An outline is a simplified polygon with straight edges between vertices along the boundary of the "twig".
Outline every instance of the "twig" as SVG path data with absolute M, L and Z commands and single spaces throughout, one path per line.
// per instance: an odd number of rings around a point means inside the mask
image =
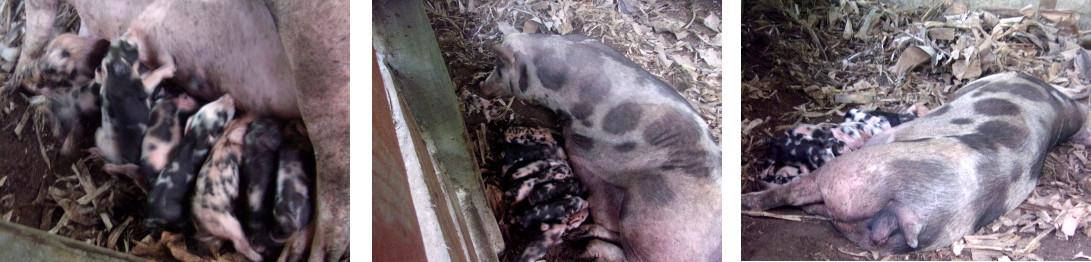
M 828 218 L 823 217 L 819 216 L 805 215 L 785 215 L 772 213 L 764 211 L 742 211 L 742 214 L 750 216 L 761 217 L 767 217 L 787 220 L 796 221 L 802 221 L 803 219 L 828 220 Z

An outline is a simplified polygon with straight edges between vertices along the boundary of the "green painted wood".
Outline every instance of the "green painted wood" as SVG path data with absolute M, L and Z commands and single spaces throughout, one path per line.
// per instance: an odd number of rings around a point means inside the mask
M 47 233 L 36 229 L 13 223 L 0 221 L 0 261 L 149 261 L 142 258 L 96 246 L 65 237 Z
M 434 196 L 437 191 L 441 191 L 447 200 L 451 201 L 456 232 L 443 232 L 447 234 L 455 234 L 469 245 L 467 256 L 476 261 L 496 261 L 498 251 L 503 247 L 503 241 L 485 196 L 483 182 L 468 143 L 468 135 L 458 106 L 459 101 L 455 93 L 455 86 L 450 77 L 421 1 L 379 0 L 374 3 L 373 33 L 375 48 L 391 72 L 393 83 L 404 106 L 408 109 L 405 113 L 418 127 L 439 179 L 440 188 L 430 188 Z

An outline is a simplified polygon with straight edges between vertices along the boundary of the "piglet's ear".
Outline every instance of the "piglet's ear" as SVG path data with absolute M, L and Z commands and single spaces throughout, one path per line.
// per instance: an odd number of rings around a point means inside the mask
M 502 44 L 498 44 L 493 47 L 493 48 L 496 53 L 497 53 L 498 57 L 499 58 L 506 64 L 513 64 L 514 62 L 514 56 L 512 50 Z

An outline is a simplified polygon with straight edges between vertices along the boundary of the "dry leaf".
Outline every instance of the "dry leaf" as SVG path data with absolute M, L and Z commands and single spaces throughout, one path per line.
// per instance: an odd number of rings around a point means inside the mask
M 952 65 L 952 73 L 959 79 L 975 79 L 981 75 L 982 71 L 980 61 L 976 59 L 970 60 L 970 63 L 963 59 L 955 61 Z
M 768 120 L 767 116 L 765 120 L 762 119 L 746 120 L 743 121 L 743 127 L 742 131 L 744 135 L 749 134 L 750 131 L 754 128 L 762 124 L 763 123 Z
M 569 20 L 565 20 L 564 22 L 560 24 L 557 28 L 558 33 L 565 35 L 571 33 L 574 29 Z
M 1087 81 L 1091 81 L 1091 55 L 1086 50 L 1082 49 L 1078 49 L 1078 54 L 1073 61 L 1076 73 L 1083 79 Z
M 905 49 L 892 69 L 893 72 L 899 75 L 904 75 L 905 72 L 927 61 L 930 61 L 936 51 L 931 46 L 910 46 Z
M 719 70 L 722 66 L 722 62 L 720 58 L 720 52 L 716 49 L 703 49 L 698 51 L 698 55 L 709 65 L 714 69 Z M 2 183 L 0 183 L 0 186 L 2 186 Z
M 843 39 L 847 40 L 851 39 L 854 33 L 851 22 L 850 21 L 846 21 L 842 36 Z
M 955 28 L 933 28 L 928 30 L 929 36 L 937 40 L 944 40 L 949 41 L 955 39 Z
M 549 1 L 542 1 L 531 5 L 531 8 L 536 11 L 544 10 L 545 9 L 549 8 Z
M 508 35 L 515 34 L 519 32 L 518 30 L 514 28 L 514 26 L 509 23 L 503 22 L 499 22 L 498 25 L 498 30 L 500 30 L 504 35 Z
M 524 24 L 522 33 L 537 33 L 539 28 L 539 23 L 536 22 L 532 20 L 527 20 Z
M 714 14 L 708 14 L 710 15 L 703 19 L 703 24 L 707 27 L 716 32 L 720 32 L 721 21 L 719 17 Z
M 858 93 L 844 94 L 837 94 L 834 99 L 834 103 L 845 104 L 869 104 L 875 100 L 875 94 L 872 92 L 856 92 Z
M 1086 208 L 1080 207 L 1066 210 L 1059 216 L 1055 224 L 1065 236 L 1074 236 L 1077 228 L 1083 219 L 1087 216 L 1087 212 Z

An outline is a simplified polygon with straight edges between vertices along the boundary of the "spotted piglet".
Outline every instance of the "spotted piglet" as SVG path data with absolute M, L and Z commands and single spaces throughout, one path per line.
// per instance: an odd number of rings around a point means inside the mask
M 96 129 L 100 123 L 101 115 L 101 85 L 94 83 L 91 84 L 67 89 L 45 95 L 48 99 L 50 113 L 54 136 L 63 137 L 61 153 L 65 155 L 71 154 L 76 148 L 79 139 L 84 138 L 87 128 Z
M 835 158 L 824 167 L 787 184 L 764 191 L 748 193 L 742 196 L 742 208 L 748 210 L 764 210 L 788 205 L 801 207 L 808 212 L 827 217 L 844 236 L 860 247 L 883 254 L 933 250 L 943 248 L 988 224 L 1023 203 L 1036 185 L 1050 150 L 1063 140 L 1085 145 L 1091 144 L 1091 130 L 1086 94 L 1075 98 L 1076 93 L 1058 88 L 1031 76 L 1013 72 L 990 75 L 969 83 L 958 90 L 947 104 L 915 120 L 904 123 L 872 138 L 860 149 Z
M 314 209 L 313 197 L 315 166 L 314 152 L 303 123 L 299 121 L 293 121 L 285 125 L 282 133 L 284 137 L 279 152 L 279 163 L 277 174 L 275 203 L 273 207 L 273 216 L 276 222 L 278 239 L 285 239 L 285 248 L 281 257 L 291 261 L 297 261 L 302 255 L 309 240 L 307 236 L 313 228 L 311 220 Z
M 224 96 L 203 106 L 192 116 L 186 122 L 184 133 L 178 145 L 172 149 L 169 155 L 170 162 L 157 176 L 148 195 L 146 205 L 146 217 L 143 223 L 146 228 L 160 230 L 166 227 L 174 227 L 182 225 L 184 220 L 184 210 L 188 210 L 189 202 L 184 201 L 191 191 L 197 173 L 205 162 L 211 147 L 220 137 L 227 123 L 233 119 L 235 114 L 235 103 L 232 95 L 226 94 Z
M 52 81 L 68 81 L 73 86 L 82 86 L 90 84 L 95 77 L 95 71 L 99 66 L 107 53 L 111 43 L 105 39 L 79 36 L 71 33 L 64 33 L 54 38 L 46 48 L 44 55 L 40 58 L 39 69 L 48 76 L 53 77 Z
M 139 66 L 136 47 L 123 40 L 117 40 L 110 44 L 107 56 L 103 59 L 101 69 L 104 80 L 100 93 L 102 100 L 101 118 L 102 124 L 95 134 L 95 143 L 99 152 L 107 163 L 104 168 L 109 174 L 124 174 L 130 177 L 139 185 L 147 191 L 145 180 L 140 174 L 138 164 L 141 158 L 141 141 L 147 128 L 147 124 L 150 114 L 150 105 L 146 102 L 149 96 L 145 89 L 144 83 L 138 72 Z
M 282 135 L 280 122 L 276 117 L 260 117 L 249 124 L 244 141 L 244 154 L 240 168 L 240 179 L 244 197 L 239 198 L 240 213 L 239 217 L 243 223 L 245 231 L 251 238 L 251 243 L 257 251 L 262 252 L 268 247 L 273 245 L 272 237 L 273 207 L 279 155 L 278 150 L 281 146 Z
M 159 98 L 151 110 L 150 127 L 142 140 L 142 144 L 140 172 L 149 185 L 153 183 L 168 163 L 170 153 L 181 141 L 183 130 L 181 114 L 191 113 L 197 109 L 197 102 L 185 93 L 178 94 L 167 94 Z
M 237 251 L 253 261 L 262 261 L 262 256 L 252 248 L 243 231 L 242 226 L 234 214 L 234 202 L 239 192 L 239 164 L 244 153 L 244 139 L 247 129 L 247 125 L 254 120 L 254 116 L 247 116 L 233 120 L 229 123 L 223 134 L 213 147 L 208 159 L 201 168 L 196 179 L 191 209 L 198 227 L 201 241 L 214 249 L 218 248 L 220 240 L 230 240 Z M 211 236 L 202 236 L 207 233 Z
M 534 101 L 555 111 L 564 121 L 565 148 L 575 175 L 587 189 L 590 213 L 596 224 L 581 225 L 580 232 L 601 232 L 595 235 L 585 235 L 603 241 L 592 241 L 583 257 L 636 261 L 719 261 L 721 252 L 720 208 L 721 172 L 720 149 L 698 112 L 675 90 L 609 46 L 581 35 L 511 34 L 495 48 L 498 63 L 495 70 L 481 85 L 478 93 L 483 96 L 508 95 Z
M 508 143 L 508 147 L 503 153 L 503 162 L 502 173 L 510 186 L 504 197 L 505 203 L 512 206 L 505 215 L 506 225 L 515 225 L 507 230 L 506 241 L 510 247 L 501 256 L 518 256 L 517 261 L 536 261 L 544 256 L 549 248 L 560 243 L 564 233 L 581 225 L 586 216 L 587 203 L 582 196 L 584 189 L 572 174 L 564 152 L 546 129 L 515 126 L 505 131 L 505 139 Z

